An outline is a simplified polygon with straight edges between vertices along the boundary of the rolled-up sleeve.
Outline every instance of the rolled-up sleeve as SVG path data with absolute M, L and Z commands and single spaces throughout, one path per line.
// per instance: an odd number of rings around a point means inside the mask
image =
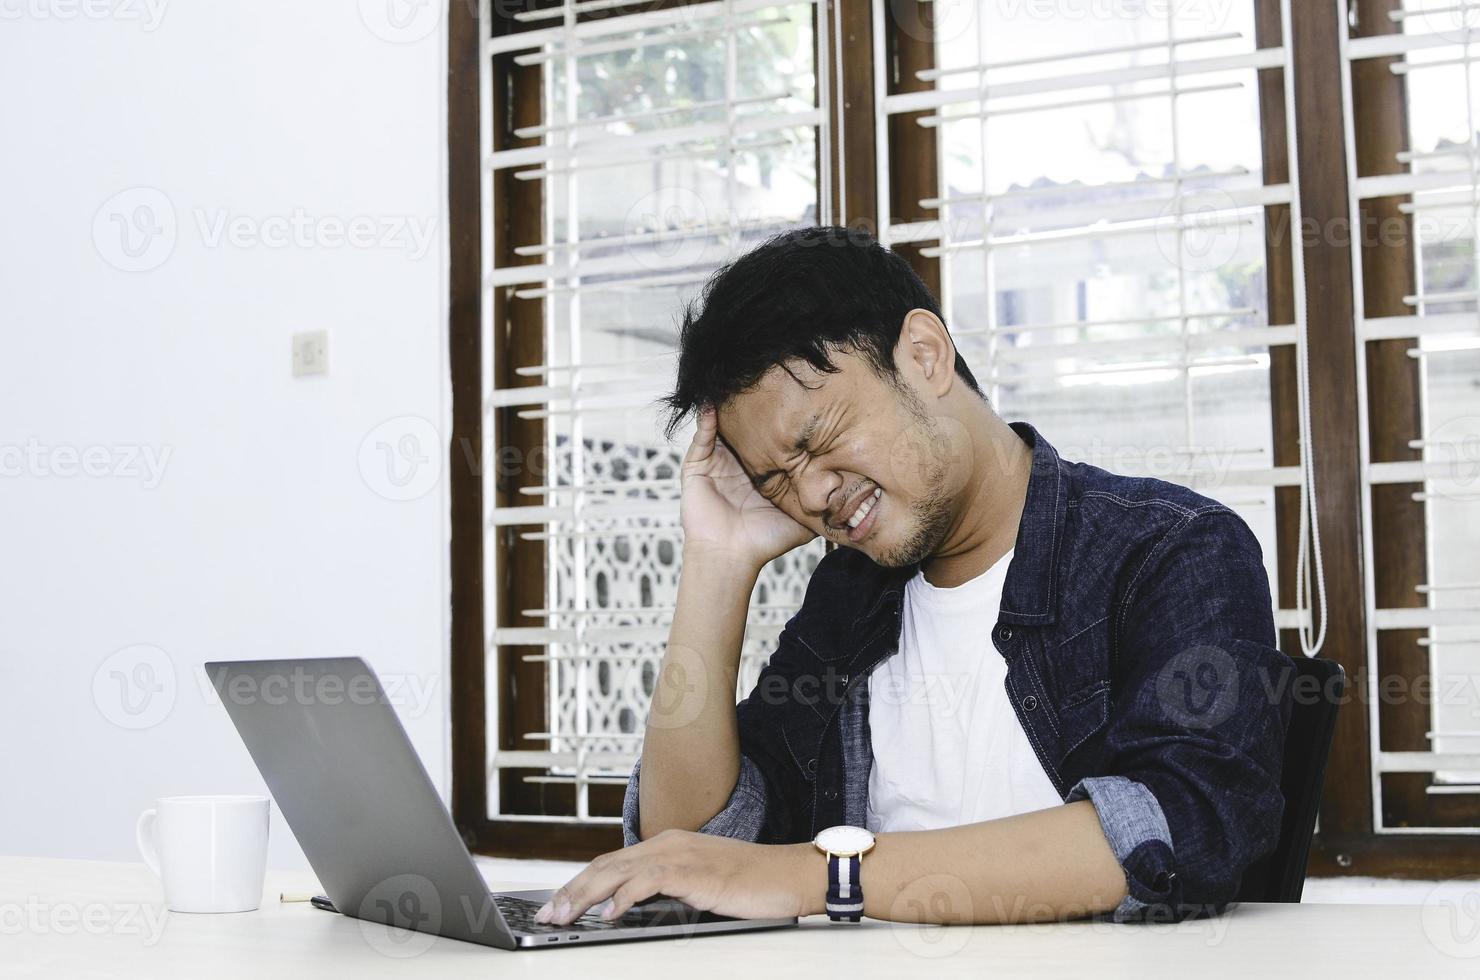
M 1142 918 L 1148 908 L 1180 905 L 1170 831 L 1163 810 L 1150 790 L 1142 784 L 1122 776 L 1084 778 L 1070 790 L 1066 803 L 1089 799 L 1095 807 L 1103 832 L 1126 876 L 1127 894 L 1113 913 L 1115 921 L 1134 921 Z
M 737 782 L 724 807 L 701 827 L 699 832 L 754 842 L 759 840 L 766 812 L 767 795 L 765 781 L 758 767 L 748 758 L 742 754 Z M 629 778 L 623 801 L 623 828 L 624 846 L 630 846 L 640 841 L 639 783 L 641 763 L 638 759 Z

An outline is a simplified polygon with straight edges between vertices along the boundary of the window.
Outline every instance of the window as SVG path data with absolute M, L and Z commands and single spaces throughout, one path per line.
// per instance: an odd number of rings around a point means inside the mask
M 824 43 L 816 3 L 721 0 L 712 3 L 623 5 L 596 0 L 516 13 L 495 23 L 489 52 L 510 103 L 505 119 L 495 118 L 489 166 L 496 191 L 482 204 L 494 235 L 486 282 L 494 317 L 483 423 L 500 464 L 482 471 L 487 512 L 486 575 L 505 586 L 488 592 L 486 814 L 490 820 L 597 828 L 615 843 L 622 787 L 635 760 L 667 635 L 679 575 L 678 468 L 692 429 L 671 443 L 662 436 L 655 404 L 671 382 L 677 344 L 676 313 L 719 264 L 784 228 L 817 223 L 824 182 L 826 88 L 814 67 Z M 821 555 L 820 541 L 773 561 L 760 578 L 752 603 L 739 687 L 748 690 Z
M 987 3 L 936 25 L 929 66 L 914 72 L 923 89 L 886 95 L 878 111 L 910 120 L 891 137 L 900 144 L 936 143 L 935 191 L 917 204 L 924 214 L 913 221 L 894 215 L 880 230 L 885 242 L 919 244 L 921 258 L 938 263 L 945 320 L 1000 414 L 1034 421 L 1066 456 L 1127 473 L 1155 476 L 1194 486 L 1237 509 L 1258 533 L 1275 580 L 1274 486 L 1298 484 L 1299 469 L 1275 466 L 1270 408 L 1270 347 L 1294 345 L 1296 326 L 1269 318 L 1263 208 L 1290 202 L 1289 184 L 1264 180 L 1257 69 L 1282 65 L 1283 51 L 1255 45 L 1254 5 L 1234 3 L 1218 10 L 1187 5 L 1101 5 L 1100 15 L 1030 16 L 1027 8 Z
M 448 152 L 452 201 L 454 813 L 470 844 L 483 852 L 585 857 L 616 845 L 621 789 L 638 748 L 679 576 L 676 469 L 689 437 L 661 438 L 653 403 L 672 378 L 676 313 L 716 266 L 774 231 L 819 222 L 862 226 L 906 256 L 941 298 L 951 332 L 1003 417 L 1031 419 L 1070 457 L 1188 484 L 1234 507 L 1263 544 L 1284 649 L 1300 656 L 1304 638 L 1347 667 L 1351 698 L 1339 719 L 1311 873 L 1456 874 L 1480 871 L 1473 835 L 1480 826 L 1480 520 L 1480 323 L 1477 319 L 1474 42 L 1480 42 L 1480 0 L 1235 0 L 1229 3 L 933 3 L 928 0 L 549 0 L 511 12 L 451 6 Z M 747 690 L 822 552 L 817 542 L 773 562 L 753 595 L 738 694 Z M 1405 686 L 1394 704 L 1379 694 L 1382 682 Z
M 1480 39 L 1480 4 L 1447 1 L 1361 7 L 1343 53 L 1351 81 L 1352 209 L 1366 240 L 1356 256 L 1357 329 L 1366 350 L 1364 512 L 1372 654 L 1391 693 L 1370 703 L 1374 743 L 1373 822 L 1379 832 L 1445 828 L 1474 831 L 1480 823 L 1480 670 L 1480 331 L 1476 300 L 1476 100 L 1480 92 L 1471 43 Z

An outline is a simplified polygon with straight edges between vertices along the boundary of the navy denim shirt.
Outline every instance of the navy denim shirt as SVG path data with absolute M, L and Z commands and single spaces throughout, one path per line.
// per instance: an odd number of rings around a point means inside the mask
M 1126 877 L 1128 896 L 1115 911 L 1116 920 L 1175 917 L 1221 908 L 1236 895 L 1242 874 L 1276 844 L 1283 805 L 1279 782 L 1289 702 L 1285 696 L 1289 659 L 1276 649 L 1271 599 L 1259 544 L 1243 520 L 1222 504 L 1160 480 L 1119 476 L 1087 464 L 1065 461 L 1029 424 L 1012 424 L 1034 454 L 1025 504 L 994 630 L 982 650 L 1007 660 L 1006 693 L 1045 771 L 1066 802 L 1089 798 Z M 856 549 L 838 549 L 824 556 L 809 582 L 803 605 L 787 624 L 752 693 L 737 707 L 742 758 L 739 779 L 726 805 L 701 831 L 764 843 L 802 843 L 832 824 L 863 825 L 872 757 L 868 725 L 868 673 L 898 650 L 904 584 L 919 567 L 884 568 Z M 628 783 L 623 816 L 626 844 L 637 842 L 639 765 Z

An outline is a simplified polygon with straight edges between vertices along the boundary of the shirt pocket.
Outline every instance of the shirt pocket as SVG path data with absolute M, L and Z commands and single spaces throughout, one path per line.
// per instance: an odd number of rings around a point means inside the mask
M 1059 718 L 1063 759 L 1080 749 L 1109 722 L 1111 707 L 1110 648 L 1110 619 L 1105 616 L 1069 632 L 1068 638 L 1051 647 L 1048 659 L 1056 696 L 1057 713 Z
M 1069 698 L 1061 704 L 1059 712 L 1064 749 L 1062 756 L 1066 759 L 1101 731 L 1109 721 L 1111 709 L 1110 682 L 1106 679 L 1091 687 Z
M 1110 621 L 1108 614 L 1088 624 L 1066 631 L 1067 637 L 1063 639 L 1046 638 L 1048 680 L 1058 705 L 1063 709 L 1091 697 L 1110 681 Z

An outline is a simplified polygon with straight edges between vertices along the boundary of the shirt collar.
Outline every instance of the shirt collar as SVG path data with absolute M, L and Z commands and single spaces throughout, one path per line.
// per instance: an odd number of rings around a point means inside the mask
M 1004 622 L 1022 625 L 1046 624 L 1054 621 L 1057 613 L 1057 566 L 1067 510 L 1067 488 L 1060 457 L 1052 445 L 1027 422 L 1013 422 L 1010 426 L 1032 450 L 1031 468 L 1012 561 L 1007 572 L 999 618 Z

